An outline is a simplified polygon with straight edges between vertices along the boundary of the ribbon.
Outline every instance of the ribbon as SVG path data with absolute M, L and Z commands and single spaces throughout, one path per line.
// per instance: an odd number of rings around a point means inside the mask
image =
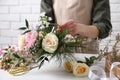
M 103 68 L 99 66 L 96 65 L 95 67 L 95 65 L 90 67 L 90 70 L 88 76 L 90 79 L 91 80 L 120 80 L 116 77 L 115 76 L 112 71 L 112 69 L 116 66 L 120 64 L 120 62 L 115 62 L 111 65 L 110 72 L 110 77 L 107 77 L 105 72 Z
M 110 71 L 110 76 L 114 76 L 115 78 L 115 75 L 113 75 L 112 69 L 118 65 L 120 65 L 120 62 L 116 62 L 112 63 Z

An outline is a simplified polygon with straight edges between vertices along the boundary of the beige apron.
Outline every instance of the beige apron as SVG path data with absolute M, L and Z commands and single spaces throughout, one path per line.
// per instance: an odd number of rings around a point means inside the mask
M 91 24 L 91 12 L 92 8 L 93 0 L 53 0 L 53 6 L 56 19 L 57 23 L 60 24 L 61 24 L 71 19 L 73 19 L 75 22 L 84 24 L 89 25 Z M 97 40 L 88 38 L 86 38 L 84 39 L 86 43 L 85 44 L 86 48 L 85 50 L 81 50 L 81 48 L 77 49 L 76 52 L 80 52 L 91 53 L 98 53 L 98 44 Z

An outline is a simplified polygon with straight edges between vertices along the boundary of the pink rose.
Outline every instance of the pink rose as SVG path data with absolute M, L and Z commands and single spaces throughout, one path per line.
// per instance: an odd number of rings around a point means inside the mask
M 25 47 L 24 45 L 25 50 L 30 48 L 34 43 L 38 37 L 38 33 L 36 31 L 33 31 L 26 33 L 24 37 L 25 37 Z
M 5 53 L 5 49 L 0 49 L 0 55 L 3 55 Z

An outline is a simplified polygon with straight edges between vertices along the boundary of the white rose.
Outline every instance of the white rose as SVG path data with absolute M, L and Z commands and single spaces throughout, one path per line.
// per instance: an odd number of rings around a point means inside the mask
M 56 50 L 58 46 L 58 37 L 53 33 L 48 33 L 43 40 L 42 44 L 42 48 L 47 52 L 52 53 L 54 53 L 55 49 Z
M 67 61 L 64 63 L 64 67 L 66 71 L 71 72 L 73 71 L 73 66 L 76 65 L 77 62 L 75 61 Z
M 76 76 L 86 76 L 87 75 L 89 71 L 89 67 L 84 63 L 78 63 L 74 66 L 73 70 L 73 74 Z

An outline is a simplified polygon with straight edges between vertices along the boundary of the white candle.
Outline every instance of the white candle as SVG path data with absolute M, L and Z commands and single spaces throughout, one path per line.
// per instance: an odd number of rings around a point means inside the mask
M 24 35 L 19 35 L 18 40 L 18 49 L 21 50 L 19 51 L 24 50 L 25 40 Z

